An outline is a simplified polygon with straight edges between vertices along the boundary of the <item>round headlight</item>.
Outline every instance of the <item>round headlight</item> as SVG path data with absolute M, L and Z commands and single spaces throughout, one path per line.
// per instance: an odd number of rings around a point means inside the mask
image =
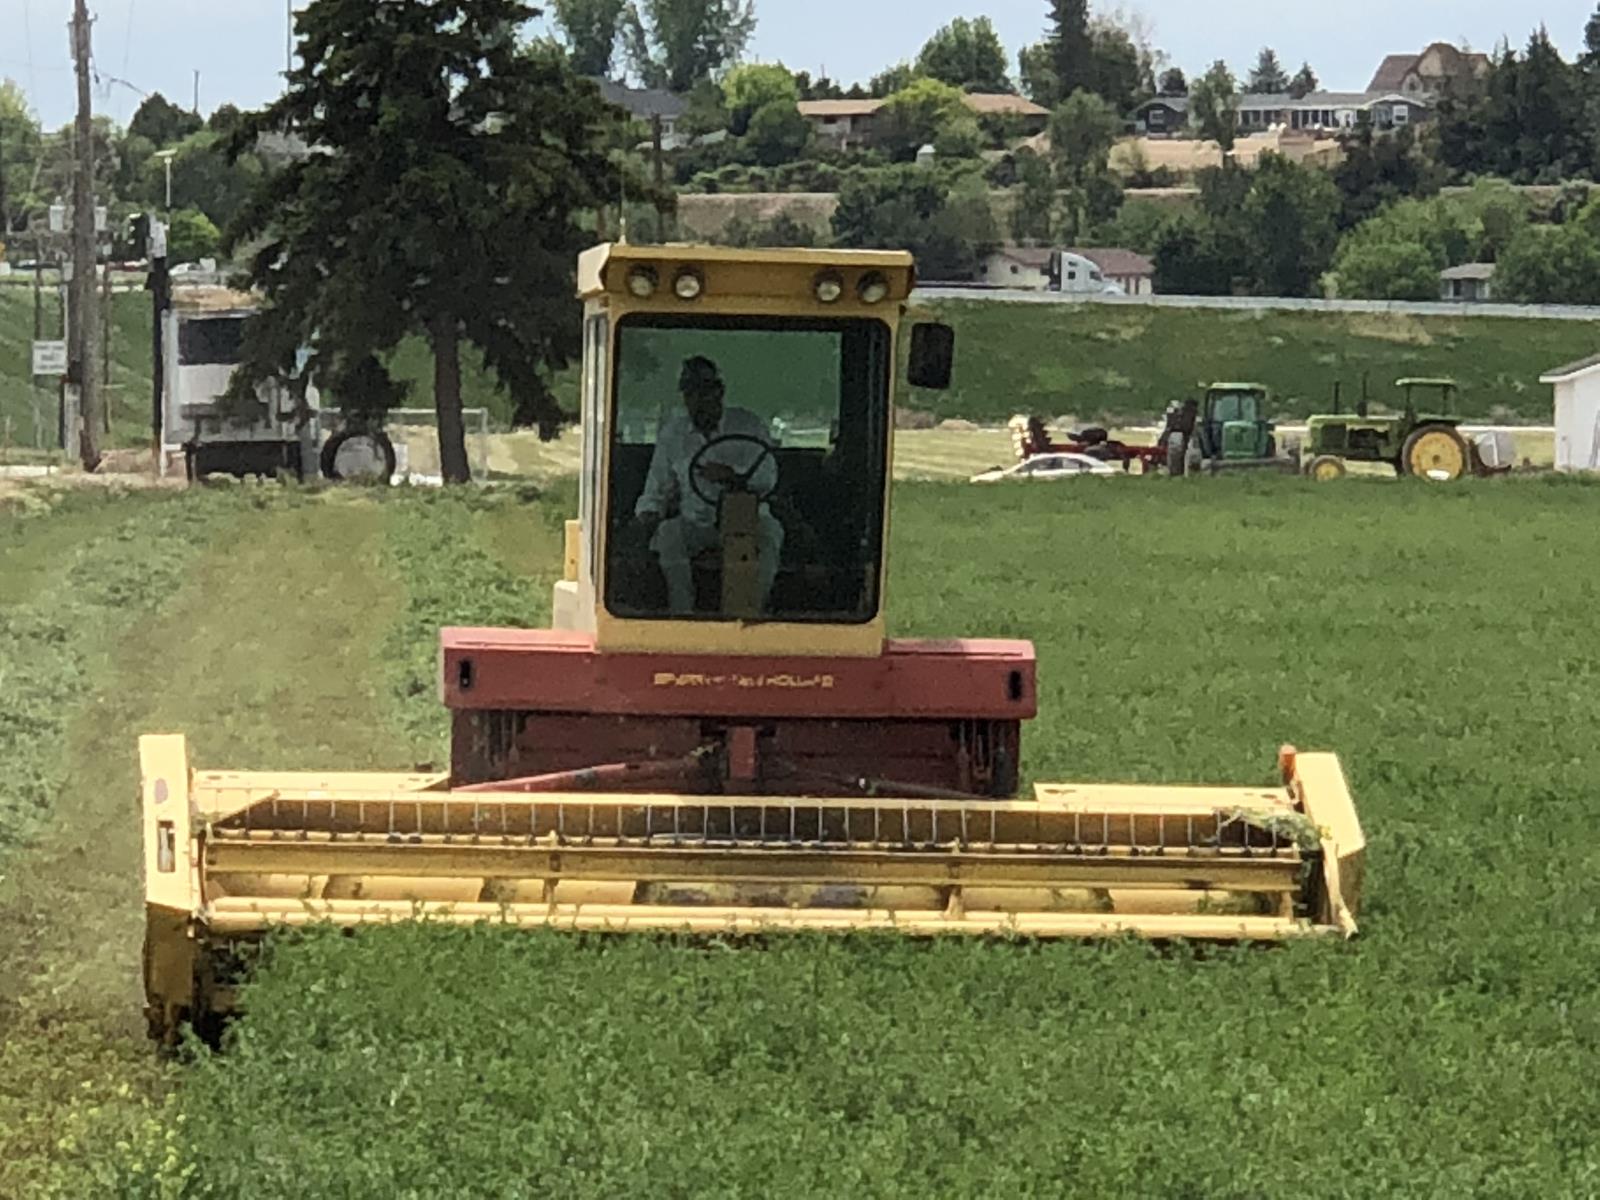
M 869 272 L 861 278 L 858 284 L 858 297 L 865 304 L 872 305 L 880 303 L 888 297 L 890 290 L 889 282 L 885 276 L 877 272 Z
M 636 266 L 629 273 L 627 282 L 629 292 L 636 298 L 647 299 L 655 293 L 659 285 L 659 277 L 655 269 L 647 266 Z
M 699 298 L 704 290 L 704 279 L 698 270 L 690 266 L 681 270 L 677 275 L 674 282 L 674 293 L 682 300 L 689 301 Z
M 844 295 L 845 286 L 843 278 L 835 272 L 825 272 L 817 277 L 814 287 L 816 297 L 822 304 L 834 304 Z

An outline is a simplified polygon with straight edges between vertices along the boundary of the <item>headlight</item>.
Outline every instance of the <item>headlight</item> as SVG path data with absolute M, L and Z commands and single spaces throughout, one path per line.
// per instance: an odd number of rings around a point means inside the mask
M 858 284 L 858 297 L 864 304 L 873 305 L 880 303 L 888 297 L 890 288 L 887 278 L 879 272 L 869 272 L 862 277 Z
M 674 293 L 682 300 L 691 301 L 700 297 L 704 290 L 704 278 L 698 269 L 691 267 L 686 267 L 679 271 L 674 281 Z
M 627 283 L 629 292 L 638 299 L 647 299 L 655 293 L 659 285 L 659 276 L 654 268 L 646 266 L 636 266 L 629 272 Z
M 823 304 L 834 304 L 843 296 L 845 288 L 844 280 L 838 273 L 829 271 L 820 275 L 815 279 L 814 289 L 816 297 Z

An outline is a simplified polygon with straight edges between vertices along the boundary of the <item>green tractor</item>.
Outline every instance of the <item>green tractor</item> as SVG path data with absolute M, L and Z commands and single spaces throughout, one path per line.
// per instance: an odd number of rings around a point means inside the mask
M 1444 482 L 1455 480 L 1470 472 L 1481 476 L 1509 470 L 1509 454 L 1493 438 L 1487 455 L 1484 446 L 1460 432 L 1460 418 L 1453 414 L 1459 385 L 1452 379 L 1402 378 L 1395 384 L 1404 394 L 1404 411 L 1392 415 L 1372 416 L 1364 399 L 1353 414 L 1314 415 L 1308 422 L 1304 454 L 1307 474 L 1320 481 L 1344 477 L 1349 462 L 1384 463 L 1393 467 L 1398 475 Z
M 1206 388 L 1203 401 L 1191 398 L 1169 407 L 1158 447 L 1165 452 L 1168 471 L 1175 477 L 1202 470 L 1212 473 L 1229 470 L 1256 469 L 1296 470 L 1295 460 L 1279 457 L 1275 427 L 1267 418 L 1271 394 L 1265 386 L 1252 383 L 1213 383 Z

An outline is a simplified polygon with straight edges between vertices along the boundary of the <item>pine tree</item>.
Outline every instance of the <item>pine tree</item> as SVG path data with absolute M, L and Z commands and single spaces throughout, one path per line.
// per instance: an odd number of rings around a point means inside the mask
M 1287 91 L 1294 99 L 1299 100 L 1312 93 L 1317 91 L 1320 85 L 1316 74 L 1308 62 L 1304 62 L 1290 83 Z
M 1051 0 L 1052 27 L 1048 38 L 1060 96 L 1065 98 L 1077 90 L 1090 90 L 1093 86 L 1093 43 L 1089 24 L 1087 0 Z
M 315 0 L 299 14 L 300 57 L 282 99 L 242 118 L 229 146 L 235 156 L 247 152 L 261 134 L 289 127 L 321 151 L 266 178 L 230 235 L 234 246 L 256 246 L 248 263 L 248 282 L 266 297 L 266 308 L 245 341 L 246 362 L 235 376 L 235 394 L 251 395 L 259 379 L 301 379 L 296 360 L 301 345 L 312 348 L 311 373 L 322 382 L 363 381 L 364 396 L 340 395 L 347 404 L 391 405 L 400 393 L 380 364 L 405 338 L 420 334 L 432 349 L 442 474 L 452 484 L 470 478 L 462 419 L 461 356 L 464 343 L 474 346 L 522 410 L 552 436 L 562 420 L 546 380 L 577 356 L 580 323 L 574 301 L 576 256 L 594 240 L 582 218 L 621 192 L 621 177 L 609 151 L 620 115 L 602 102 L 594 85 L 576 76 L 559 46 L 516 38 L 535 11 L 520 0 L 437 0 L 425 5 L 383 0 Z
M 1280 95 L 1288 92 L 1291 82 L 1273 49 L 1269 47 L 1262 47 L 1256 65 L 1251 72 L 1246 90 L 1251 94 Z

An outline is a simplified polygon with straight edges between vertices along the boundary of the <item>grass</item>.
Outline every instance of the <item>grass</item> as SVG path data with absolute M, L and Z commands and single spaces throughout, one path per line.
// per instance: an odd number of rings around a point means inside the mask
M 103 532 L 83 541 L 69 571 L 43 581 L 27 607 L 0 609 L 0 619 L 28 634 L 26 645 L 5 647 L 8 671 L 50 652 L 67 668 L 51 692 L 38 685 L 7 693 L 5 704 L 30 716 L 30 729 L 1 726 L 7 795 L 39 779 L 17 825 L 14 805 L 4 810 L 6 828 L 26 837 L 22 846 L 0 847 L 0 1031 L 0 1197 L 103 1195 L 106 1171 L 127 1167 L 118 1150 L 153 1131 L 167 1080 L 145 1040 L 139 1000 L 140 851 L 129 799 L 137 790 L 136 736 L 147 731 L 186 730 L 200 762 L 374 766 L 412 752 L 397 736 L 371 630 L 392 627 L 400 591 L 381 554 L 386 515 L 372 503 L 341 493 L 315 504 L 290 495 L 219 491 L 110 500 L 85 495 L 74 501 L 98 512 Z M 62 515 L 27 519 L 31 538 L 53 540 L 57 521 L 78 520 L 73 508 Z M 105 1158 L 79 1165 L 72 1153 L 79 1144 L 95 1147 Z M 46 620 L 60 632 L 34 637 Z M 97 595 L 115 601 L 88 609 Z
M 1348 314 L 1108 308 L 1103 306 L 945 302 L 934 309 L 958 329 L 956 385 L 947 393 L 919 393 L 910 403 L 945 417 L 1002 422 L 1018 411 L 1145 424 L 1158 423 L 1169 401 L 1194 393 L 1200 380 L 1258 381 L 1272 388 L 1280 417 L 1301 417 L 1330 410 L 1333 384 L 1342 380 L 1347 404 L 1359 398 L 1365 375 L 1375 404 L 1394 404 L 1393 380 L 1406 376 L 1452 376 L 1462 384 L 1459 411 L 1470 418 L 1549 424 L 1552 410 L 1551 390 L 1537 381 L 1544 371 L 1595 352 L 1595 334 L 1590 323 L 1497 318 L 1415 317 Z
M 1266 782 L 1280 741 L 1341 751 L 1372 846 L 1361 939 L 1264 950 L 782 939 L 742 950 L 423 928 L 280 940 L 257 977 L 229 1052 L 156 1072 L 132 1031 L 138 915 L 128 855 L 133 734 L 143 728 L 187 728 L 207 765 L 409 765 L 434 752 L 445 719 L 428 692 L 433 623 L 542 618 L 571 488 L 545 501 L 442 497 L 179 497 L 207 533 L 179 589 L 128 645 L 100 630 L 105 663 L 71 711 L 59 828 L 15 861 L 22 877 L 0 893 L 1 938 L 21 904 L 46 929 L 0 963 L 23 965 L 29 1020 L 11 1022 L 0 1069 L 0 1194 L 161 1196 L 750 1195 L 1350 1196 L 1587 1195 L 1600 1191 L 1600 1092 L 1600 918 L 1592 903 L 1600 657 L 1590 629 L 1600 570 L 1590 545 L 1600 488 L 1565 480 L 1506 480 L 1444 488 L 1355 480 L 1334 486 L 1261 478 L 988 489 L 905 484 L 896 503 L 891 620 L 896 634 L 1028 636 L 1039 644 L 1043 714 L 1027 735 L 1029 778 Z M 315 663 L 290 688 L 256 659 Z M 90 837 L 104 849 L 90 868 L 70 851 Z M 38 536 L 67 514 L 29 519 Z
M 29 449 L 35 444 L 35 414 L 42 416 L 47 444 L 53 444 L 58 400 L 53 380 L 47 389 L 34 390 L 29 377 L 34 316 L 32 289 L 24 287 L 0 287 L 0 463 L 10 448 Z M 119 293 L 113 297 L 111 336 L 111 389 L 107 394 L 112 420 L 111 446 L 147 446 L 150 437 L 151 369 L 150 299 L 143 293 Z M 60 308 L 51 290 L 46 289 L 42 308 L 44 338 L 60 337 Z

